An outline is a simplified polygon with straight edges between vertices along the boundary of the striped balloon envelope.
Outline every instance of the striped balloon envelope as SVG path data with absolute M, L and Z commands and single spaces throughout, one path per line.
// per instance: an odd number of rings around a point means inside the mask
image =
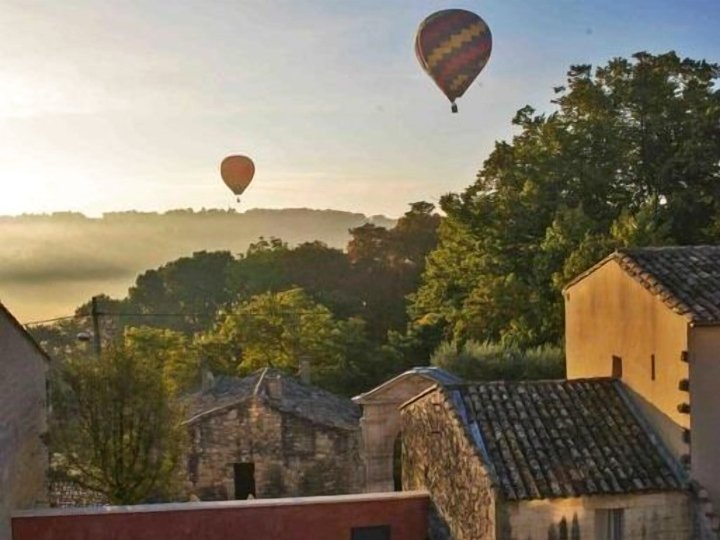
M 489 27 L 481 17 L 474 13 L 460 9 L 449 9 L 436 12 L 426 18 L 420 25 L 416 35 L 415 46 L 416 56 L 422 66 L 452 103 L 452 111 L 457 113 L 456 99 L 462 96 L 486 65 L 490 57 L 492 48 L 492 37 Z

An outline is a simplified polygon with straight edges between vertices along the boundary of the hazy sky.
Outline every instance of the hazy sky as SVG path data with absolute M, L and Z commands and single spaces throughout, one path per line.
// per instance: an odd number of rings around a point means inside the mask
M 431 200 L 470 184 L 496 139 L 509 137 L 513 111 L 528 103 L 543 109 L 571 63 L 595 63 L 641 50 L 660 53 L 674 48 L 680 55 L 720 62 L 720 0 L 499 0 L 442 2 L 435 0 L 62 0 L 0 0 L 0 215 L 75 209 L 93 215 L 121 209 L 160 210 L 179 207 L 228 207 L 235 201 L 219 180 L 218 163 L 228 153 L 245 153 L 255 158 L 257 174 L 240 207 L 291 207 L 333 208 L 398 216 L 411 200 Z M 484 16 L 494 33 L 494 52 L 486 71 L 459 102 L 460 114 L 450 115 L 448 102 L 415 61 L 412 44 L 417 25 L 428 13 L 448 7 L 466 7 Z

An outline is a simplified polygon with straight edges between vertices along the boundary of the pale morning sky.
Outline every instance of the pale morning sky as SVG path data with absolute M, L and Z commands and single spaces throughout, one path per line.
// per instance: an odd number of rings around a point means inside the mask
M 63 0 L 0 0 L 0 214 L 77 210 L 92 215 L 123 209 L 153 210 L 234 206 L 234 199 L 219 180 L 218 163 L 228 153 L 245 153 L 256 160 L 257 173 L 239 208 L 313 207 L 399 215 L 411 200 L 432 200 L 470 184 L 495 140 L 511 135 L 510 120 L 515 110 L 528 103 L 544 109 L 570 63 L 595 63 L 640 50 L 663 52 L 674 49 L 684 56 L 720 61 L 720 0 L 500 0 L 443 2 L 435 0 Z M 484 16 L 494 33 L 494 53 L 484 73 L 459 102 L 460 114 L 450 114 L 448 102 L 416 63 L 412 45 L 417 24 L 432 11 L 449 7 L 466 7 Z

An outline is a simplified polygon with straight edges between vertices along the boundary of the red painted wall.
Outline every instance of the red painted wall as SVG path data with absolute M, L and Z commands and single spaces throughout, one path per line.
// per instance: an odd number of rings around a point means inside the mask
M 198 503 L 90 509 L 70 509 L 23 512 L 12 518 L 13 540 L 279 540 L 351 540 L 351 527 L 391 525 L 391 540 L 425 540 L 427 533 L 427 518 L 429 499 L 426 494 L 388 495 L 371 495 L 247 501 L 227 503 Z

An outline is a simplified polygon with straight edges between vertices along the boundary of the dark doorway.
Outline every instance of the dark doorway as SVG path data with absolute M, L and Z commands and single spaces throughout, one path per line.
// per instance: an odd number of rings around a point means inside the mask
M 247 499 L 251 494 L 254 498 L 256 497 L 255 486 L 255 475 L 254 477 L 255 468 L 254 463 L 250 462 L 251 463 L 238 463 L 234 464 L 234 475 L 235 497 L 236 500 L 242 500 Z
M 401 434 L 398 434 L 394 442 L 393 453 L 393 482 L 394 492 L 402 491 L 402 441 Z

